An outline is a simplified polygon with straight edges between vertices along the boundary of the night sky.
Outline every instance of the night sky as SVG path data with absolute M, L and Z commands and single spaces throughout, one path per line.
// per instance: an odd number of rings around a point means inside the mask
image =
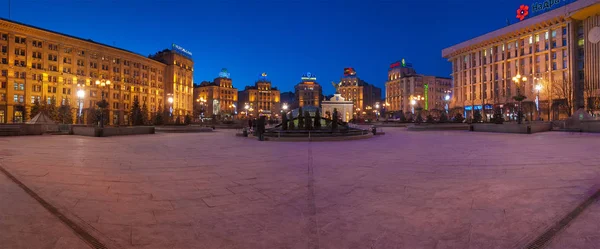
M 38 0 L 12 0 L 11 20 L 123 48 L 146 56 L 170 47 L 173 42 L 193 52 L 195 74 L 194 81 L 198 83 L 216 78 L 221 68 L 227 68 L 231 74 L 234 86 L 241 90 L 247 85 L 253 84 L 261 72 L 267 72 L 274 85 L 283 91 L 292 90 L 304 72 L 311 72 L 324 87 L 325 95 L 333 92 L 331 81 L 339 81 L 345 67 L 354 67 L 359 77 L 383 89 L 389 64 L 403 58 L 414 65 L 418 73 L 449 77 L 451 64 L 441 57 L 441 49 L 505 26 L 507 18 L 513 23 L 517 21 L 515 16 L 517 7 L 523 3 L 530 4 L 531 0 L 505 0 L 501 1 L 459 0 L 452 1 L 440 0 L 379 0 L 349 1 L 327 0 L 233 0 L 219 1 L 187 0 L 181 1 L 151 0 L 95 1 Z M 8 19 L 7 0 L 1 0 L 0 16 Z

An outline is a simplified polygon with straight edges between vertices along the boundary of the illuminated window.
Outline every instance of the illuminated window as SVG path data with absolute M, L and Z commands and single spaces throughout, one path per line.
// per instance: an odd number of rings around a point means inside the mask
M 539 42 L 539 34 L 536 34 L 535 37 L 535 42 Z
M 557 33 L 557 31 L 556 30 L 552 30 L 552 38 L 555 38 Z
M 533 42 L 533 36 L 530 36 L 529 39 L 529 44 L 532 44 Z
M 549 37 L 549 33 L 547 30 L 545 33 L 545 39 L 547 40 Z

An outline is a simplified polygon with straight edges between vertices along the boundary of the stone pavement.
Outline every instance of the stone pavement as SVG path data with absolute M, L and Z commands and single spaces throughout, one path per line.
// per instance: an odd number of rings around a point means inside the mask
M 3 174 L 0 172 L 0 248 L 5 248 L 9 249 L 16 248 L 38 249 L 42 248 L 55 249 L 81 249 L 90 247 L 81 240 L 66 226 L 57 218 L 44 208 L 34 199 L 30 196 L 22 189 Z
M 0 164 L 48 201 L 70 212 L 98 231 L 98 239 L 111 242 L 112 248 L 356 248 L 511 248 L 524 245 L 577 205 L 600 179 L 597 149 L 600 145 L 600 135 L 572 133 L 502 134 L 447 131 L 408 132 L 400 128 L 385 128 L 386 135 L 364 140 L 329 142 L 263 142 L 234 136 L 231 131 L 195 134 L 164 134 L 101 138 L 65 136 L 17 137 L 0 138 Z
M 574 249 L 596 249 L 600 248 L 600 202 L 596 201 L 575 220 L 561 233 L 555 238 L 547 248 L 552 249 L 563 249 L 567 248 Z

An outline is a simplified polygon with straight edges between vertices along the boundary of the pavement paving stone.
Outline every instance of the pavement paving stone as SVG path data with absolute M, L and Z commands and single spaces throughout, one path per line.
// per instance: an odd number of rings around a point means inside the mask
M 15 183 L 3 174 L 0 173 L 0 248 L 21 249 L 32 249 L 47 248 L 52 249 L 65 248 L 82 249 L 91 248 L 84 242 L 55 216 L 49 212 Z
M 600 143 L 599 134 L 577 135 L 553 132 L 528 135 L 447 131 L 413 132 L 388 128 L 385 135 L 365 140 L 307 143 L 281 142 L 262 142 L 233 136 L 232 130 L 201 134 L 157 134 L 149 136 L 98 138 L 67 136 L 0 138 L 0 163 L 50 202 L 68 209 L 107 238 L 127 248 L 306 248 L 316 244 L 320 248 L 511 248 L 530 237 L 534 237 L 577 205 L 600 180 L 600 164 L 596 162 L 596 149 Z M 578 218 L 557 240 L 561 248 L 594 248 L 598 241 L 595 225 L 577 225 Z M 586 213 L 589 220 L 599 222 L 600 218 Z M 25 233 L 18 229 L 14 233 Z

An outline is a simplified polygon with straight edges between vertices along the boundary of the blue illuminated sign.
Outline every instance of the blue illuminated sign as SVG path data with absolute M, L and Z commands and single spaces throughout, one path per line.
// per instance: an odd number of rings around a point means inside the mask
M 230 74 L 227 70 L 226 68 L 223 68 L 219 74 L 219 77 L 222 78 L 230 78 Z
M 577 1 L 578 0 L 540 0 L 533 2 L 529 7 L 529 17 L 531 17 L 547 12 Z
M 192 53 L 189 51 L 178 45 L 173 43 L 172 46 L 172 50 L 180 54 L 190 58 L 192 57 Z

